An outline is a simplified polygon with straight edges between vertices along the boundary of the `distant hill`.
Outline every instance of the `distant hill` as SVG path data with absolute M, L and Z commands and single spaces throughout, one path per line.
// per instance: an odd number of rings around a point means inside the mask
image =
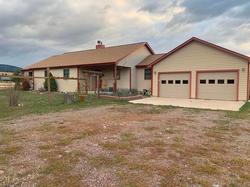
M 2 64 L 0 64 L 0 72 L 14 72 L 22 69 L 22 68 L 10 65 Z

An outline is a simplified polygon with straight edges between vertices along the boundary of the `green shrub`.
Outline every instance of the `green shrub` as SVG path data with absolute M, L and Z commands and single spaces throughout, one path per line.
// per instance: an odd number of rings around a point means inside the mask
M 29 91 L 30 89 L 30 85 L 29 80 L 25 79 L 23 79 L 22 82 L 22 89 L 25 91 Z
M 50 74 L 50 85 L 51 91 L 57 91 L 58 87 L 57 89 L 57 83 L 55 79 L 52 74 L 51 72 Z M 48 90 L 48 79 L 46 79 L 44 83 L 44 88 L 47 92 Z

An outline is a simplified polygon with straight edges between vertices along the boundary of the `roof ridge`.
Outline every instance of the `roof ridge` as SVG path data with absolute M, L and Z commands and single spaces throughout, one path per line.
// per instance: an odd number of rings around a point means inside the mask
M 130 45 L 147 44 L 146 43 L 148 42 L 138 42 L 136 43 L 124 44 L 111 46 L 103 48 L 97 49 L 93 48 L 95 49 L 90 49 L 75 51 L 73 51 L 62 53 L 62 55 L 65 54 L 74 53 L 88 51 L 100 50 L 110 48 L 118 47 Z

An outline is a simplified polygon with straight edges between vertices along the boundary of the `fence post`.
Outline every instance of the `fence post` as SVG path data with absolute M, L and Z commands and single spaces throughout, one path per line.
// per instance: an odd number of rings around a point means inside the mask
M 50 105 L 51 103 L 51 91 L 50 78 L 50 68 L 47 68 L 47 82 L 48 86 L 47 84 L 48 90 L 48 101 Z

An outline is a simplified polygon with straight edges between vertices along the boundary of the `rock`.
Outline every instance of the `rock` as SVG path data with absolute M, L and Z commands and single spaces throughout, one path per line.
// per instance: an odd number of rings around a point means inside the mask
M 213 187 L 222 187 L 218 184 L 213 184 Z
M 65 153 L 70 153 L 70 150 L 65 150 Z
M 62 120 L 58 122 L 60 123 L 58 124 L 64 124 L 64 121 Z

